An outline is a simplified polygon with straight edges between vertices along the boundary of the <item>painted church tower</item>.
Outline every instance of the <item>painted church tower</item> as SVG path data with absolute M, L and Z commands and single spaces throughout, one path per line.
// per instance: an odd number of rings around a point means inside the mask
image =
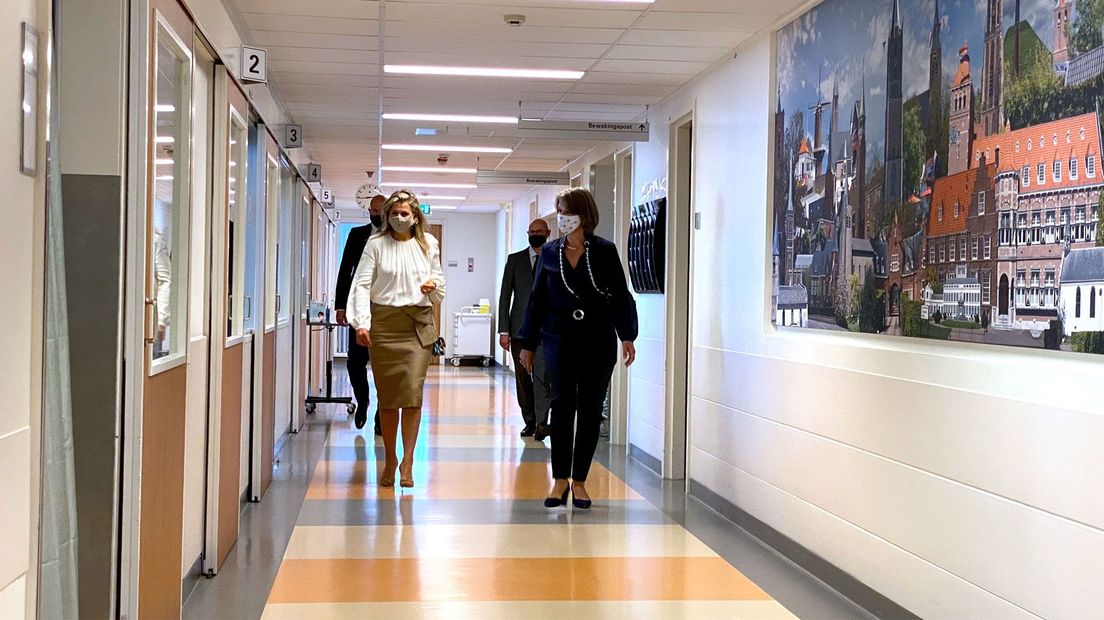
M 887 43 L 887 76 L 884 156 L 885 166 L 885 178 L 883 190 L 883 212 L 893 212 L 901 205 L 903 190 L 903 82 L 902 76 L 903 64 L 903 30 L 900 18 L 899 0 L 894 0 L 890 34 Z
M 951 84 L 949 128 L 948 171 L 949 176 L 964 171 L 971 167 L 970 159 L 972 151 L 973 127 L 971 122 L 973 106 L 973 89 L 968 46 L 964 45 L 959 51 L 959 68 Z
M 980 119 L 983 136 L 989 136 L 998 133 L 1003 126 L 1003 104 L 1002 83 L 1003 61 L 1003 41 L 1004 37 L 1002 0 L 988 0 L 982 74 Z

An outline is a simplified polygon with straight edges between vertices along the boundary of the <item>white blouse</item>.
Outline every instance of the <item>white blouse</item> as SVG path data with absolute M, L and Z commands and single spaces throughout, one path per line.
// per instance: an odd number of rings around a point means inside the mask
M 395 240 L 390 234 L 373 236 L 367 243 L 355 274 L 347 309 L 348 320 L 355 329 L 371 329 L 371 304 L 395 307 L 420 306 L 427 307 L 442 301 L 445 293 L 445 280 L 441 266 L 439 241 L 427 232 L 425 236 L 429 249 L 428 257 L 416 239 L 401 241 Z M 421 294 L 421 285 L 431 280 L 437 283 L 437 289 L 429 295 Z

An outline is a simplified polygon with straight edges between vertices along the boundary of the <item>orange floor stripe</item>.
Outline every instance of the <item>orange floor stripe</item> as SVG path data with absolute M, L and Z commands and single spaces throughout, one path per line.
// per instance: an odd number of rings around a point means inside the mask
M 342 560 L 286 560 L 282 565 L 269 599 L 270 603 L 446 601 L 631 600 L 770 600 L 768 595 L 721 558 L 472 558 L 459 560 L 436 559 Z
M 552 481 L 550 465 L 538 462 L 433 462 L 429 463 L 416 463 L 414 473 L 416 488 L 407 490 L 405 494 L 430 499 L 544 499 Z M 387 498 L 396 497 L 396 488 L 381 488 L 376 482 L 383 465 L 372 461 L 320 461 L 307 493 L 307 500 Z M 592 466 L 587 483 L 588 493 L 596 500 L 644 499 L 598 463 Z

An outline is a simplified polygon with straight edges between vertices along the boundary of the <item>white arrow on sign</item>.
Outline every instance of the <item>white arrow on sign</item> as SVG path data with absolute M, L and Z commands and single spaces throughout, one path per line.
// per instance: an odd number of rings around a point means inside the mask
M 518 133 L 519 137 L 535 138 L 610 141 L 632 141 L 645 142 L 649 140 L 649 122 L 579 121 L 545 121 L 521 120 L 518 124 Z

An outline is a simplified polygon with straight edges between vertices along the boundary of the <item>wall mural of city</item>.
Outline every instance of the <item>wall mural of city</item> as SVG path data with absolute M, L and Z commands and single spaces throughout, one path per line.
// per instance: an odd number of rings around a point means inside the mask
M 775 116 L 774 260 L 773 321 L 777 325 L 1099 353 L 1104 353 L 1104 226 L 1097 226 L 1104 185 L 1101 152 L 1101 109 L 1104 98 L 1104 0 L 827 0 L 778 32 L 778 105 Z

